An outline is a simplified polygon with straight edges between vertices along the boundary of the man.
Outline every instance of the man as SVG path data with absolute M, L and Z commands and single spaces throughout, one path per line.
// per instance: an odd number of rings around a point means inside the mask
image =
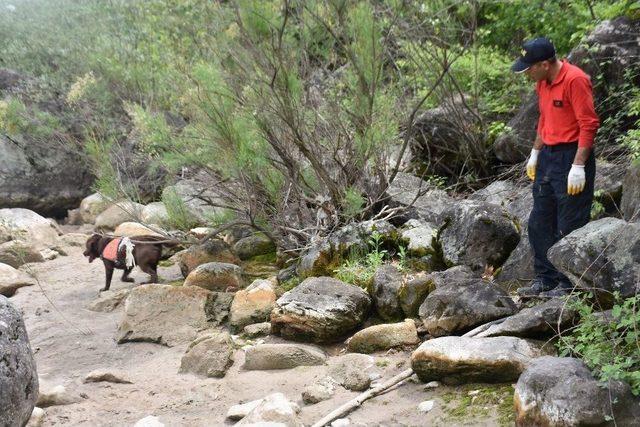
M 536 83 L 540 113 L 536 137 L 526 168 L 527 176 L 533 180 L 533 205 L 528 224 L 529 239 L 533 249 L 535 278 L 529 287 L 518 289 L 518 293 L 524 297 L 544 296 L 549 297 L 565 295 L 573 288 L 567 277 L 556 270 L 547 257 L 547 250 L 560 239 L 589 221 L 594 190 L 595 160 L 592 150 L 595 134 L 599 126 L 599 119 L 594 108 L 592 88 L 589 76 L 579 68 L 565 61 L 557 60 L 554 45 L 547 38 L 536 38 L 523 44 L 522 56 L 513 64 L 512 71 L 525 74 Z

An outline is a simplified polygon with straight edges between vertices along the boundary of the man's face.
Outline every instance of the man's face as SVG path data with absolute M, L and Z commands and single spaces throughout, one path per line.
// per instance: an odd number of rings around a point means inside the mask
M 528 69 L 524 72 L 527 76 L 527 77 L 536 82 L 543 80 L 547 78 L 549 74 L 550 64 L 549 62 L 545 60 L 534 64 Z

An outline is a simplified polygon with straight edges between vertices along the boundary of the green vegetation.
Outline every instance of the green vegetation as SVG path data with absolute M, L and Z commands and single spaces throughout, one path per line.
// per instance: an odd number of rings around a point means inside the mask
M 372 285 L 374 275 L 376 270 L 383 265 L 385 259 L 389 259 L 389 255 L 388 251 L 382 248 L 382 235 L 374 231 L 368 241 L 368 249 L 364 250 L 358 247 L 351 250 L 346 260 L 334 272 L 336 278 L 345 282 L 359 286 L 365 289 L 369 289 Z
M 444 394 L 441 398 L 445 406 L 443 412 L 446 414 L 444 419 L 447 423 L 468 421 L 495 416 L 498 425 L 503 426 L 513 425 L 514 419 L 513 387 L 509 385 L 466 384 L 455 391 Z

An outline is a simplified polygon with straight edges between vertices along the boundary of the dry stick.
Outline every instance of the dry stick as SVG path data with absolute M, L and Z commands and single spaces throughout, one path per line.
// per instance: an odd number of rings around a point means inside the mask
M 462 335 L 462 337 L 474 337 L 479 334 L 483 332 L 493 325 L 503 323 L 509 316 L 503 318 L 491 321 L 481 325 Z
M 350 412 L 359 406 L 365 401 L 386 391 L 390 388 L 413 375 L 414 371 L 412 369 L 408 369 L 404 371 L 388 380 L 388 381 L 365 392 L 331 412 L 313 425 L 312 427 L 322 427 L 329 424 L 334 420 Z

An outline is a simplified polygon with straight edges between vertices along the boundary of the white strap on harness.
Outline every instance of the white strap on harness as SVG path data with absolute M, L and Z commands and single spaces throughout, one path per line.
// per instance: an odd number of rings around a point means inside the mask
M 127 268 L 133 268 L 135 265 L 135 259 L 133 255 L 133 249 L 135 245 L 131 241 L 129 237 L 123 237 L 119 244 L 118 251 L 119 253 L 121 249 L 124 245 L 126 252 L 125 263 Z

